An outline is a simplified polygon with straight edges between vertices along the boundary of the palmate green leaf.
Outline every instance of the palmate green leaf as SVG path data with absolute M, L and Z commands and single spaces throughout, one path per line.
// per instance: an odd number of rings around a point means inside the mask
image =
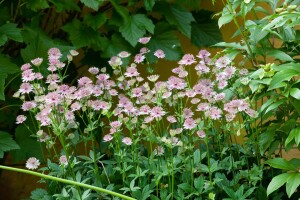
M 273 158 L 275 159 L 268 160 L 264 163 L 266 163 L 272 167 L 275 168 L 285 170 L 297 170 L 297 168 L 293 165 L 289 163 L 290 162 L 285 159 L 281 158 Z
M 290 173 L 290 176 L 288 180 L 287 179 L 286 187 L 286 191 L 288 195 L 289 199 L 296 190 L 299 187 L 300 183 L 300 173 L 296 173 L 298 172 L 294 173 Z
M 170 25 L 176 25 L 179 30 L 182 33 L 189 38 L 191 38 L 191 32 L 192 26 L 191 28 L 191 23 L 195 21 L 194 17 L 193 16 L 190 11 L 185 10 L 181 7 L 175 5 L 171 5 L 166 3 L 159 3 L 155 8 L 157 11 L 162 13 L 163 14 Z
M 155 30 L 154 34 L 151 38 L 150 42 L 147 45 L 151 52 L 153 52 L 159 49 L 163 50 L 166 56 L 167 61 L 168 60 L 178 60 L 181 58 L 182 54 L 181 46 L 179 41 L 174 30 L 173 30 L 171 26 L 165 23 L 158 23 L 155 28 Z M 155 61 L 156 57 L 151 54 L 149 56 L 149 60 L 151 61 Z
M 105 49 L 103 49 L 103 53 L 102 56 L 106 58 L 111 58 L 109 57 L 115 56 L 122 51 L 132 52 L 133 50 L 133 49 L 124 38 L 120 35 L 116 33 L 114 34 L 113 34 L 110 40 L 107 40 L 107 43 Z
M 15 64 L 7 57 L 1 54 L 0 55 L 0 100 L 5 100 L 4 88 L 5 84 L 5 79 L 6 79 L 8 74 L 13 74 L 19 72 L 19 67 Z
M 105 15 L 102 13 L 100 13 L 94 16 L 90 14 L 86 14 L 84 17 L 84 23 L 88 26 L 95 30 L 97 30 L 105 23 L 107 19 Z
M 135 46 L 137 43 L 139 38 L 143 37 L 146 33 L 146 31 L 150 32 L 152 35 L 154 31 L 154 27 L 155 27 L 152 21 L 146 15 L 142 14 L 135 14 L 137 15 L 130 16 L 130 17 L 127 22 L 120 26 L 119 30 L 124 38 L 133 46 Z
M 104 1 L 102 0 L 80 0 L 80 2 L 81 2 L 86 6 L 96 11 L 98 11 L 99 7 L 101 6 Z
M 273 192 L 282 186 L 286 183 L 290 176 L 290 174 L 288 173 L 285 173 L 278 175 L 273 178 L 267 188 L 267 196 L 268 196 Z
M 6 37 L 6 39 L 4 38 L 1 39 L 4 40 L 2 39 L 6 40 L 9 39 L 19 42 L 23 42 L 23 38 L 21 34 L 21 31 L 18 27 L 17 29 L 17 24 L 11 23 L 7 23 L 9 24 L 5 24 L 1 26 L 0 27 L 0 33 L 1 37 L 4 37 L 1 35 L 5 35 Z M 3 42 L 0 42 L 0 46 L 1 44 Z
M 12 138 L 12 135 L 6 132 L 2 131 L 0 131 L 0 158 L 3 158 L 4 154 L 4 152 L 6 152 L 12 150 L 18 149 L 20 148 L 17 144 Z
M 49 7 L 48 1 L 46 0 L 27 0 L 25 5 L 26 5 L 27 8 L 32 10 L 35 11 L 47 8 Z

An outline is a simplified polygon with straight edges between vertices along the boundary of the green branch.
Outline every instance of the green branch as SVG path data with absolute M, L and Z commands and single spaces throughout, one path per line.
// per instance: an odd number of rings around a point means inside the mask
M 56 177 L 28 170 L 10 167 L 0 165 L 0 169 L 8 170 L 17 172 L 24 173 L 48 179 L 55 181 L 61 182 L 66 184 L 70 184 L 76 186 L 87 188 L 101 193 L 105 193 L 114 196 L 127 200 L 135 200 L 135 199 L 118 193 L 108 190 L 98 187 L 86 184 L 73 181 Z

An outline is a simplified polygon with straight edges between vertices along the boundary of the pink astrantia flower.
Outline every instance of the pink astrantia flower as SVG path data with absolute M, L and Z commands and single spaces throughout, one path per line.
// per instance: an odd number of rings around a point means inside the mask
M 150 41 L 151 37 L 141 37 L 143 38 L 139 38 L 138 42 L 142 44 L 146 44 Z
M 188 119 L 185 119 L 183 126 L 184 129 L 186 129 L 190 130 L 196 127 L 196 125 L 197 125 L 195 120 L 191 118 L 186 118 Z
M 48 53 L 49 59 L 58 59 L 62 57 L 62 55 L 59 49 L 57 48 L 52 48 L 48 50 Z
M 108 142 L 112 140 L 113 138 L 114 137 L 110 134 L 106 134 L 105 136 L 104 134 L 103 140 L 104 142 Z
M 32 170 L 34 170 L 38 168 L 40 164 L 39 160 L 34 157 L 29 158 L 26 162 L 26 168 Z
M 163 50 L 159 49 L 155 51 L 154 54 L 157 58 L 165 58 L 165 54 Z
M 22 72 L 22 78 L 23 82 L 27 82 L 35 80 L 36 76 L 35 78 L 35 74 L 32 69 L 29 69 Z
M 126 51 L 122 51 L 117 55 L 122 58 L 126 58 L 130 56 L 130 55 L 131 54 Z
M 200 103 L 197 107 L 197 111 L 205 111 L 209 109 L 210 108 L 210 104 L 208 103 Z
M 178 64 L 185 65 L 190 65 L 196 62 L 195 57 L 194 59 L 194 55 L 190 54 L 185 54 L 182 58 L 178 63 Z
M 224 68 L 229 65 L 231 61 L 228 57 L 224 56 L 219 58 L 218 58 L 215 63 L 215 66 L 219 69 Z
M 151 51 L 147 48 L 145 47 L 144 47 L 140 49 L 140 54 L 142 54 L 142 55 L 147 53 Z
M 175 117 L 173 116 L 168 116 L 167 119 L 168 122 L 172 123 L 176 123 L 177 121 Z
M 81 77 L 78 81 L 78 86 L 86 86 L 84 85 L 92 84 L 93 83 L 91 79 L 87 77 Z
M 206 50 L 200 50 L 198 53 L 197 57 L 203 59 L 208 58 L 211 54 Z
M 36 66 L 38 66 L 36 67 L 40 66 L 43 61 L 43 58 L 36 58 L 32 60 L 31 59 L 31 63 Z
M 126 70 L 125 74 L 124 72 L 125 77 L 132 77 L 139 76 L 140 73 L 138 72 L 136 67 L 128 67 Z
M 24 71 L 25 71 L 31 68 L 31 65 L 29 63 L 25 63 L 27 64 L 24 64 L 21 66 L 21 70 Z
M 61 157 L 60 155 L 59 161 L 60 165 L 66 166 L 67 164 L 68 166 L 68 161 L 66 155 L 62 155 Z
M 186 82 L 182 79 L 178 78 L 174 76 L 172 76 L 168 79 L 167 83 L 168 87 L 170 90 L 177 89 L 184 89 L 186 85 Z
M 111 59 L 107 62 L 113 67 L 114 67 L 122 65 L 123 63 L 120 57 L 116 56 L 115 56 L 111 57 Z
M 197 133 L 198 137 L 203 138 L 207 137 L 206 136 L 206 134 L 203 130 L 199 130 L 195 133 Z
M 160 156 L 164 154 L 164 148 L 161 146 L 157 146 L 155 150 L 154 151 L 154 155 Z
M 110 125 L 112 128 L 116 128 L 117 129 L 121 127 L 122 123 L 119 121 L 114 121 L 110 123 Z
M 89 73 L 94 74 L 98 74 L 99 73 L 99 69 L 96 67 L 91 67 L 88 69 Z
M 25 120 L 26 122 L 27 117 L 23 115 L 18 115 L 16 118 L 16 124 L 20 124 L 24 122 Z
M 19 92 L 22 94 L 27 94 L 33 91 L 33 88 L 31 84 L 27 83 L 22 83 L 20 86 Z
M 122 139 L 122 142 L 127 145 L 128 145 L 128 146 L 132 144 L 132 139 L 128 137 L 126 137 Z
M 57 105 L 61 103 L 62 99 L 60 95 L 56 92 L 52 92 L 48 93 L 45 97 L 45 102 L 50 105 Z
M 23 111 L 27 111 L 31 109 L 36 107 L 37 103 L 36 105 L 36 102 L 32 101 L 26 101 L 28 102 L 24 102 L 22 105 L 22 109 Z
M 164 116 L 166 113 L 161 107 L 157 106 L 155 107 L 153 107 L 150 112 L 150 116 L 152 116 L 154 118 L 158 118 Z
M 206 115 L 207 116 L 214 120 L 220 119 L 221 118 L 222 110 L 214 106 L 213 106 L 205 113 Z
M 134 61 L 136 63 L 140 63 L 144 61 L 145 59 L 145 55 L 141 54 L 137 54 L 136 56 L 135 54 Z

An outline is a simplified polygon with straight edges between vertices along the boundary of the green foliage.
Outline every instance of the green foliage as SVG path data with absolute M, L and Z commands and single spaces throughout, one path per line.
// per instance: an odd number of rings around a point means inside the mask
M 4 154 L 4 152 L 6 152 L 12 150 L 18 149 L 21 148 L 17 144 L 12 138 L 12 136 L 8 133 L 1 131 L 0 132 L 0 158 L 3 158 Z

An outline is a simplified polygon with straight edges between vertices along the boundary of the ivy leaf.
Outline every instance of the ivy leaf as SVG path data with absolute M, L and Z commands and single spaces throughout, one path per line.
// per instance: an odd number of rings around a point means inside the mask
M 98 14 L 94 16 L 93 16 L 90 14 L 86 14 L 84 17 L 84 23 L 88 26 L 95 30 L 97 30 L 105 23 L 107 19 L 105 15 L 101 13 Z
M 27 8 L 32 10 L 35 11 L 47 8 L 49 7 L 49 5 L 47 1 L 48 0 L 28 0 L 26 3 Z
M 9 58 L 4 56 L 5 55 L 0 54 L 0 100 L 5 100 L 4 89 L 5 83 L 5 79 L 6 79 L 8 74 L 11 74 L 19 72 L 19 67 L 15 64 L 12 62 L 11 62 Z
M 96 11 L 98 11 L 99 7 L 103 2 L 103 0 L 80 0 L 80 2 L 81 2 L 86 6 Z
M 159 49 L 163 50 L 166 56 L 166 59 L 171 60 L 178 60 L 181 58 L 182 54 L 181 46 L 179 41 L 174 31 L 171 26 L 165 23 L 158 23 L 155 28 L 155 32 L 149 43 L 147 45 L 151 52 L 153 52 Z M 156 57 L 151 54 L 148 56 L 150 56 L 149 60 L 154 61 L 156 60 Z
M 187 36 L 189 38 L 191 38 L 191 30 L 192 28 L 191 23 L 195 21 L 195 20 L 192 14 L 188 11 L 178 6 L 166 4 L 167 3 L 161 3 L 156 7 L 159 12 L 163 13 L 163 14 L 168 22 L 169 22 L 169 24 L 177 26 L 180 32 Z
M 12 150 L 18 149 L 20 148 L 17 144 L 12 138 L 12 135 L 6 132 L 2 131 L 0 131 L 0 158 L 3 158 L 4 154 L 4 152 L 6 152 Z
M 17 24 L 11 23 L 7 23 L 9 24 L 5 24 L 1 26 L 0 27 L 0 46 L 4 45 L 7 40 L 10 39 L 19 42 L 23 42 L 23 38 L 21 34 L 21 31 L 18 27 L 17 29 Z
M 121 26 L 120 26 L 119 30 L 124 38 L 133 46 L 135 46 L 137 43 L 139 38 L 143 37 L 145 35 L 146 31 L 146 30 L 152 34 L 153 34 L 154 30 L 154 26 L 155 27 L 151 20 L 146 15 L 142 14 L 135 14 L 137 15 L 130 16 L 129 20 Z

